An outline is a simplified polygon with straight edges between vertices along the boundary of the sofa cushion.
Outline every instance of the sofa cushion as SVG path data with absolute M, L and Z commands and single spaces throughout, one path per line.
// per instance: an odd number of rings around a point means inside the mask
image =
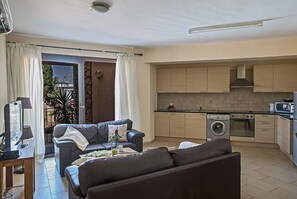
M 70 126 L 76 129 L 81 132 L 84 136 L 89 142 L 91 144 L 95 143 L 97 139 L 96 137 L 97 135 L 98 129 L 97 125 L 93 124 L 57 124 L 54 129 L 53 136 L 59 138 L 57 137 L 61 137 L 65 133 L 68 126 Z
M 122 119 L 124 120 L 111 121 L 98 123 L 98 141 L 101 143 L 108 142 L 108 125 L 116 125 L 127 124 L 127 130 L 131 130 L 133 122 L 131 120 L 127 119 Z
M 173 160 L 174 160 L 175 165 L 179 166 L 196 162 L 203 160 L 208 159 L 222 155 L 227 154 L 232 152 L 232 148 L 230 142 L 230 140 L 226 139 L 219 139 L 211 141 L 210 141 L 201 145 L 189 148 L 173 150 L 169 151 Z
M 139 154 L 130 155 L 125 157 L 119 156 L 112 157 L 104 159 L 101 158 L 99 159 L 90 160 L 79 166 L 79 176 L 80 188 L 84 196 L 87 194 L 87 189 L 93 186 L 111 182 L 129 178 L 146 174 L 152 172 L 166 169 L 174 166 L 173 161 L 168 152 L 167 148 L 163 147 L 162 148 L 152 149 Z

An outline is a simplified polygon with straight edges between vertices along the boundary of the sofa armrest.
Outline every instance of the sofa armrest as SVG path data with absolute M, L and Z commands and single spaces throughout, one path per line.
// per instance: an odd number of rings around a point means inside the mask
M 130 130 L 128 130 L 127 135 L 127 140 L 130 142 L 135 144 L 136 146 L 135 150 L 139 152 L 142 152 L 143 150 L 143 138 L 145 135 L 145 134 L 139 131 L 132 129 Z
M 64 177 L 64 172 L 66 167 L 70 165 L 71 165 L 72 159 L 72 151 L 76 149 L 77 148 L 75 143 L 73 141 L 69 140 L 58 140 L 58 139 L 54 137 L 53 139 L 55 155 L 54 154 L 57 169 L 60 173 L 61 176 Z
M 80 186 L 78 175 L 78 166 L 74 165 L 72 166 L 70 166 L 65 169 L 65 176 L 69 183 L 69 188 L 71 188 L 73 192 L 76 196 L 83 197 L 84 197 L 81 191 Z
M 53 139 L 53 143 L 58 147 L 69 147 L 73 148 L 71 147 L 76 147 L 76 145 L 74 141 L 68 140 L 58 140 L 58 139 L 54 137 Z
M 134 129 L 130 129 L 132 130 L 128 130 L 127 134 L 127 138 L 129 142 L 131 142 L 135 143 L 137 138 L 142 138 L 146 135 L 145 134 L 141 132 Z

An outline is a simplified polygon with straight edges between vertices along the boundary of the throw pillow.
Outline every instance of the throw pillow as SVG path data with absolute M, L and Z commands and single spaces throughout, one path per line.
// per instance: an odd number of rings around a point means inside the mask
M 88 141 L 80 131 L 70 126 L 68 126 L 64 135 L 63 136 L 58 138 L 58 140 L 71 140 L 75 142 L 77 147 L 81 150 L 84 151 L 89 144 L 89 142 Z
M 193 142 L 184 141 L 182 142 L 181 142 L 178 148 L 179 149 L 184 149 L 194 147 L 199 145 L 201 145 Z
M 122 137 L 118 140 L 121 141 L 127 141 L 127 124 L 123 124 L 121 125 L 108 125 L 109 130 L 108 133 L 109 131 L 108 141 L 110 142 L 112 137 L 115 135 L 115 131 L 118 130 L 118 134 Z

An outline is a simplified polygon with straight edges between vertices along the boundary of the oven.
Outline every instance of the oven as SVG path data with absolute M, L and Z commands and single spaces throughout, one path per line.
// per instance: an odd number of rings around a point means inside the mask
M 255 135 L 255 118 L 253 114 L 230 114 L 230 136 L 245 137 L 254 137 Z

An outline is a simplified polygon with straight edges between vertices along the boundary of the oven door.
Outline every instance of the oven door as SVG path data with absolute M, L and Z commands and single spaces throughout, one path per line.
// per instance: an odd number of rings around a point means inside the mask
M 230 136 L 245 137 L 254 137 L 255 133 L 255 120 L 253 119 L 246 119 L 232 118 L 230 121 Z

